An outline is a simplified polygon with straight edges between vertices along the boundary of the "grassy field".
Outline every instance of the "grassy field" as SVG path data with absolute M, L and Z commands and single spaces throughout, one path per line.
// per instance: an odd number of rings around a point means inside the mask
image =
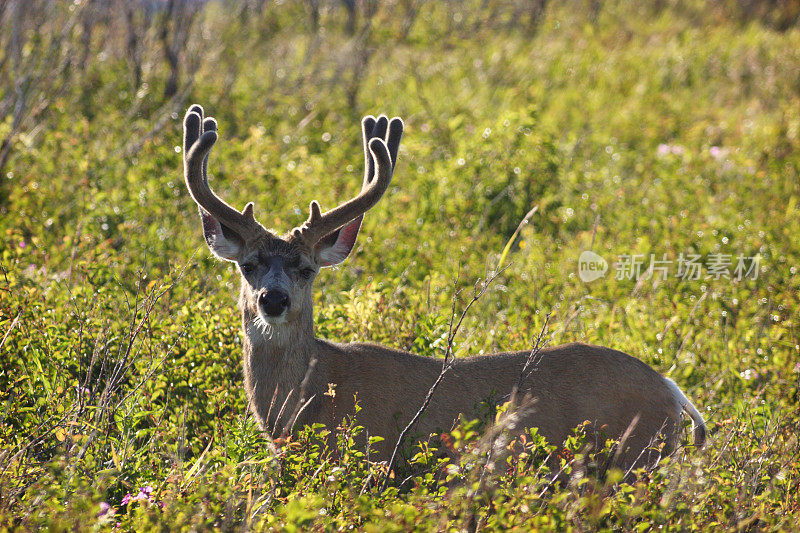
M 0 214 L 0 529 L 92 530 L 96 529 L 459 530 L 800 530 L 800 236 L 800 29 L 782 24 L 775 14 L 744 13 L 735 2 L 554 2 L 540 15 L 525 2 L 360 3 L 351 27 L 342 3 L 322 2 L 316 19 L 306 3 L 210 2 L 194 13 L 127 11 L 121 5 L 36 1 L 27 12 L 15 1 L 0 9 L 0 140 Z M 316 335 L 338 341 L 371 341 L 437 358 L 444 355 L 454 293 L 459 313 L 469 300 L 474 282 L 496 270 L 508 242 L 503 271 L 470 311 L 454 344 L 457 356 L 531 347 L 545 324 L 550 345 L 580 340 L 632 353 L 678 383 L 708 419 L 711 440 L 703 450 L 688 446 L 629 484 L 617 472 L 598 478 L 577 434 L 560 450 L 533 439 L 501 478 L 481 476 L 482 430 L 470 421 L 451 434 L 456 460 L 438 460 L 430 446 L 418 447 L 411 479 L 394 478 L 385 492 L 375 482 L 385 471 L 354 444 L 359 418 L 338 429 L 338 453 L 324 449 L 319 427 L 278 442 L 267 441 L 247 414 L 242 379 L 236 269 L 213 259 L 203 241 L 197 210 L 183 183 L 180 148 L 182 112 L 196 101 L 219 120 L 221 137 L 211 156 L 212 186 L 235 207 L 254 200 L 257 219 L 283 232 L 303 221 L 311 198 L 328 208 L 357 192 L 362 176 L 359 118 L 368 112 L 402 116 L 407 126 L 392 186 L 366 219 L 354 252 L 341 268 L 322 272 L 315 285 Z M 606 275 L 587 283 L 579 270 L 580 253 L 592 250 L 608 263 Z M 164 49 L 175 49 L 180 66 L 174 88 Z M 560 456 L 561 476 L 543 459 L 550 453 Z M 538 209 L 513 240 L 515 230 L 531 208 Z

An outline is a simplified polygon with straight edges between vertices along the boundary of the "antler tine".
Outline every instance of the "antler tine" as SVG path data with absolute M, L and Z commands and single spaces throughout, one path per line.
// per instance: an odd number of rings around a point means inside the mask
M 389 121 L 388 130 L 386 138 L 386 143 L 390 153 L 392 169 L 395 167 L 397 159 L 400 143 L 404 128 L 403 120 L 398 117 L 394 117 Z
M 216 121 L 210 117 L 203 119 L 203 109 L 198 104 L 190 107 L 184 119 L 184 171 L 186 183 L 192 197 L 199 207 L 217 219 L 220 224 L 238 233 L 240 237 L 245 238 L 257 225 L 253 215 L 253 203 L 248 203 L 241 213 L 215 194 L 210 188 L 207 178 L 207 161 L 210 150 L 218 138 Z
M 203 119 L 202 126 L 202 131 L 218 131 L 218 125 L 216 119 L 212 117 L 207 117 Z M 207 155 L 203 159 L 203 165 L 202 174 L 204 183 L 208 184 L 207 168 L 208 162 L 209 154 L 205 154 Z
M 388 147 L 391 159 L 392 172 L 395 166 L 400 142 L 403 132 L 403 122 L 399 117 L 395 117 L 390 120 L 383 115 L 376 118 L 368 114 L 362 120 L 362 132 L 365 160 L 365 172 L 363 185 L 365 186 L 371 182 L 374 177 L 374 162 L 368 148 L 369 141 L 373 138 L 380 138 L 384 139 Z
M 364 184 L 370 183 L 374 176 L 374 162 L 368 150 L 368 142 L 373 138 L 379 138 L 384 139 L 390 152 L 392 168 L 393 170 L 396 162 L 399 146 L 403 131 L 403 122 L 398 116 L 390 119 L 383 115 L 376 118 L 368 114 L 362 120 L 362 131 L 365 159 L 365 169 Z
M 375 178 L 370 182 L 363 185 L 362 190 L 357 196 L 322 215 L 318 201 L 312 201 L 310 205 L 310 213 L 309 217 L 303 226 L 295 230 L 295 235 L 301 236 L 312 246 L 318 242 L 321 238 L 362 215 L 378 202 L 387 189 L 392 177 L 392 168 L 390 152 L 384 140 L 379 138 L 372 138 L 368 144 L 368 150 L 376 165 Z
M 372 133 L 376 124 L 376 119 L 373 115 L 368 115 L 363 118 L 361 123 L 362 127 L 362 134 L 364 157 L 365 158 L 364 177 L 362 188 L 372 181 L 374 174 L 374 161 L 369 151 L 368 145 L 369 141 L 373 136 Z
M 370 164 L 368 165 L 369 175 L 365 175 L 364 187 L 375 178 L 375 165 L 373 157 L 369 153 L 368 145 L 372 138 L 385 139 L 388 126 L 388 118 L 382 114 L 374 121 L 373 127 L 368 136 L 364 138 L 365 150 L 369 158 Z

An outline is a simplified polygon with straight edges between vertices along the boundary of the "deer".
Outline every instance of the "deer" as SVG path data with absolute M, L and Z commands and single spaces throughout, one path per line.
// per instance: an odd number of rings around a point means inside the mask
M 205 116 L 202 106 L 192 105 L 185 114 L 183 148 L 185 183 L 199 210 L 205 240 L 215 258 L 237 264 L 241 280 L 238 304 L 242 319 L 244 388 L 250 411 L 263 432 L 321 423 L 332 430 L 360 407 L 357 422 L 369 435 L 383 437 L 371 451 L 375 460 L 388 460 L 404 427 L 411 421 L 443 369 L 443 360 L 369 343 L 337 343 L 314 336 L 313 283 L 321 269 L 341 264 L 353 249 L 366 212 L 382 198 L 391 181 L 404 128 L 401 118 L 365 116 L 361 122 L 365 167 L 361 192 L 325 213 L 316 200 L 311 201 L 307 221 L 283 235 L 265 227 L 255 220 L 253 201 L 239 211 L 220 198 L 209 186 L 207 170 L 209 153 L 219 136 L 216 119 Z M 618 464 L 627 468 L 643 458 L 647 462 L 672 452 L 680 442 L 684 411 L 691 419 L 694 446 L 702 446 L 706 438 L 706 424 L 702 415 L 676 384 L 640 360 L 621 351 L 580 343 L 542 347 L 532 370 L 523 375 L 531 350 L 456 358 L 417 423 L 417 435 L 426 436 L 451 429 L 460 417 L 472 417 L 478 404 L 515 388 L 532 399 L 532 407 L 520 417 L 519 427 L 536 428 L 548 443 L 558 446 L 582 424 L 589 422 L 610 438 L 621 439 L 616 455 Z

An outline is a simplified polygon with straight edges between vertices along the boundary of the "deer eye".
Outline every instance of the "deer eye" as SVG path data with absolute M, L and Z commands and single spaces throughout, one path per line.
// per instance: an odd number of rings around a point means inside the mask
M 308 267 L 304 268 L 301 268 L 299 272 L 302 277 L 306 279 L 310 278 L 311 277 L 316 273 L 315 269 Z
M 241 264 L 240 267 L 241 272 L 245 275 L 251 274 L 255 269 L 254 265 L 250 264 Z

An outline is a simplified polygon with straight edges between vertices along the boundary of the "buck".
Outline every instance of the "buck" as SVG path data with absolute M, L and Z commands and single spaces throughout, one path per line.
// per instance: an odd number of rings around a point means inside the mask
M 205 240 L 215 257 L 237 264 L 241 275 L 240 305 L 244 338 L 243 373 L 247 399 L 259 426 L 266 431 L 320 422 L 332 429 L 354 411 L 354 397 L 361 408 L 357 420 L 369 435 L 383 437 L 374 450 L 379 459 L 388 459 L 403 428 L 412 419 L 442 370 L 444 361 L 372 344 L 340 344 L 314 337 L 312 285 L 321 268 L 341 264 L 353 249 L 365 213 L 379 201 L 390 183 L 403 130 L 402 120 L 367 116 L 362 121 L 365 173 L 360 194 L 323 214 L 317 200 L 310 203 L 310 214 L 303 225 L 282 236 L 255 221 L 252 201 L 239 212 L 211 191 L 207 176 L 207 156 L 218 137 L 216 121 L 194 104 L 184 118 L 184 173 L 189 192 L 199 208 Z M 460 416 L 473 417 L 476 405 L 493 397 L 501 401 L 520 382 L 519 392 L 535 399 L 531 409 L 521 417 L 520 426 L 537 429 L 548 442 L 558 445 L 586 420 L 612 438 L 623 437 L 617 457 L 623 466 L 633 465 L 638 459 L 653 460 L 653 442 L 661 445 L 657 455 L 670 452 L 679 443 L 683 410 L 692 418 L 694 443 L 702 446 L 707 431 L 703 417 L 672 380 L 665 378 L 639 359 L 609 348 L 576 343 L 541 349 L 534 368 L 520 379 L 531 351 L 459 358 L 446 374 L 416 426 L 418 436 L 449 429 Z

